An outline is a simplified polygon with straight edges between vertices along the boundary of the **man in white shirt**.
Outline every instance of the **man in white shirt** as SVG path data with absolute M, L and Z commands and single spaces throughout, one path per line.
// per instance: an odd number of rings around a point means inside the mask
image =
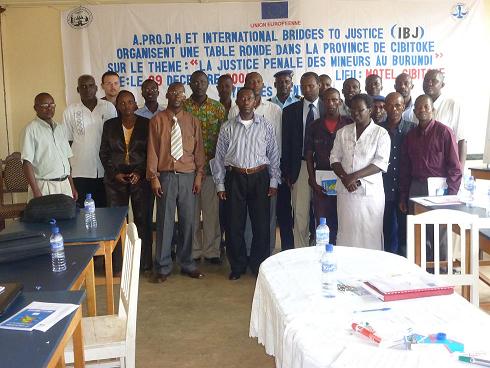
M 438 70 L 430 69 L 425 75 L 423 83 L 423 87 L 424 93 L 430 96 L 433 100 L 434 114 L 433 118 L 452 129 L 456 137 L 458 144 L 458 151 L 461 167 L 464 168 L 466 158 L 467 146 L 463 123 L 460 120 L 461 110 L 459 105 L 452 99 L 442 94 L 442 89 L 445 85 L 444 80 L 444 76 L 442 72 Z
M 70 174 L 70 166 L 69 159 L 73 154 L 65 134 L 63 127 L 59 126 L 53 119 L 56 105 L 52 96 L 44 92 L 36 96 L 34 102 L 34 108 L 37 116 L 31 123 L 26 126 L 23 138 L 21 157 L 23 161 L 23 170 L 29 182 L 28 199 L 39 197 L 44 195 L 55 194 L 64 194 L 77 199 L 77 193 Z
M 119 94 L 120 88 L 120 82 L 119 75 L 115 72 L 111 71 L 107 71 L 102 75 L 101 82 L 102 80 L 101 86 L 106 95 L 102 99 L 110 102 L 115 105 L 117 95 Z
M 80 95 L 81 102 L 70 104 L 63 113 L 63 120 L 68 140 L 73 142 L 71 147 L 74 155 L 71 159 L 72 170 L 72 174 L 75 186 L 78 192 L 78 204 L 82 207 L 87 193 L 91 193 L 98 207 L 106 207 L 106 201 L 105 189 L 103 181 L 104 170 L 99 157 L 99 152 L 103 127 L 105 121 L 117 116 L 116 110 L 113 104 L 96 97 L 97 87 L 94 78 L 89 75 L 83 75 L 78 78 L 78 85 L 77 90 Z
M 277 143 L 280 153 L 281 151 L 281 124 L 282 112 L 281 108 L 274 103 L 261 98 L 261 95 L 264 85 L 262 76 L 257 72 L 249 72 L 245 78 L 245 87 L 252 89 L 255 95 L 255 109 L 254 114 L 262 116 L 271 123 L 274 128 Z M 270 206 L 270 237 L 271 255 L 274 248 L 275 248 L 276 234 L 276 208 L 277 196 L 271 197 Z M 252 234 L 250 217 L 248 215 L 245 232 L 245 239 L 248 253 L 249 253 L 252 241 Z M 237 104 L 230 109 L 228 116 L 228 120 L 234 119 L 240 112 Z

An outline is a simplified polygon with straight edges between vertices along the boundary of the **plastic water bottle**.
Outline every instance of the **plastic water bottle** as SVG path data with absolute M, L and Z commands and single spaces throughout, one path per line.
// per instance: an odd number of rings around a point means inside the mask
M 85 225 L 87 230 L 97 229 L 97 221 L 95 211 L 95 203 L 92 197 L 91 193 L 87 193 L 86 198 L 84 202 L 85 214 Z
M 331 244 L 326 244 L 325 249 L 321 258 L 321 273 L 322 295 L 327 298 L 331 298 L 336 297 L 337 293 L 337 262 L 336 257 L 334 251 L 334 246 Z
M 320 219 L 320 223 L 316 229 L 316 246 L 320 246 L 322 250 L 322 254 L 325 247 L 325 245 L 329 243 L 330 239 L 329 228 L 326 221 L 326 218 L 322 217 Z
M 465 182 L 465 188 L 468 192 L 468 200 L 465 204 L 469 207 L 473 207 L 474 205 L 474 195 L 476 187 L 475 180 L 473 176 L 469 176 Z
M 50 238 L 51 251 L 52 263 L 52 272 L 61 272 L 66 270 L 66 262 L 64 248 L 64 241 L 58 226 L 54 226 L 52 230 L 52 234 Z

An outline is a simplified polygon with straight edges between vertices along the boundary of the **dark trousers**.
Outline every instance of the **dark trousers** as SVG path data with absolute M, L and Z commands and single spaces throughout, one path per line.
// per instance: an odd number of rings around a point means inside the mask
M 232 273 L 241 274 L 246 272 L 247 262 L 247 254 L 244 236 L 246 219 L 248 210 L 251 222 L 253 235 L 251 247 L 250 260 L 249 264 L 253 273 L 257 275 L 260 263 L 270 255 L 270 232 L 269 228 L 270 220 L 270 200 L 268 193 L 270 179 L 267 169 L 250 175 L 240 173 L 235 171 L 227 171 L 225 178 L 225 184 L 227 199 L 225 202 L 225 209 L 227 216 L 226 227 L 227 249 L 227 254 Z
M 75 187 L 78 193 L 78 197 L 77 204 L 80 208 L 84 208 L 84 203 L 87 193 L 91 193 L 97 207 L 106 207 L 107 205 L 106 194 L 104 182 L 104 178 L 89 178 L 77 177 L 73 179 Z
M 152 233 L 151 224 L 148 220 L 148 209 L 150 201 L 150 196 L 151 190 L 148 182 L 143 177 L 136 185 L 124 184 L 114 181 L 107 180 L 105 183 L 108 203 L 109 207 L 122 206 L 128 206 L 130 199 L 135 224 L 137 228 L 139 237 L 141 238 L 141 261 L 140 259 L 141 270 L 150 270 L 152 267 Z M 122 258 L 121 247 L 117 246 L 114 251 L 113 256 L 114 269 L 118 269 L 116 266 L 120 269 L 122 264 Z
M 277 197 L 276 214 L 277 222 L 279 227 L 281 240 L 281 250 L 294 249 L 293 221 L 291 201 L 291 192 L 289 186 L 285 183 L 281 183 L 278 187 Z
M 399 210 L 399 200 L 387 200 L 385 203 L 383 222 L 384 248 L 385 251 L 400 255 L 406 257 L 406 215 Z
M 316 227 L 320 223 L 319 219 L 322 217 L 326 218 L 330 233 L 330 244 L 336 244 L 336 239 L 338 228 L 337 205 L 337 196 L 329 196 L 322 193 L 318 193 L 315 191 L 313 191 L 313 204 L 316 223 Z

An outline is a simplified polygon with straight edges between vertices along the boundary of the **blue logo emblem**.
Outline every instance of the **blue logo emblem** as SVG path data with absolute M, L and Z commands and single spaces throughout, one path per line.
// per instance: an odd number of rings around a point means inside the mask
M 469 11 L 465 4 L 461 3 L 457 3 L 452 9 L 451 14 L 455 19 L 463 19 L 468 15 Z

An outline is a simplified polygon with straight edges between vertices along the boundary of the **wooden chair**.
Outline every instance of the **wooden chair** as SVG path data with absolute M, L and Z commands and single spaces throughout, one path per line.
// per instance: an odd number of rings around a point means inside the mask
M 21 156 L 20 152 L 14 152 L 1 161 L 0 176 L 0 230 L 5 227 L 5 219 L 12 218 L 19 218 L 26 206 L 26 202 L 16 203 L 5 203 L 4 194 L 9 193 L 11 194 L 16 193 L 27 193 L 28 187 L 28 181 L 23 172 Z
M 136 227 L 134 223 L 129 223 L 127 229 L 121 281 L 118 315 L 111 315 L 82 318 L 82 330 L 84 342 L 84 353 L 87 366 L 110 367 L 118 366 L 131 368 L 135 366 L 135 349 L 136 325 L 141 247 L 141 241 L 138 236 Z M 73 348 L 70 343 L 65 350 L 65 362 L 70 364 L 74 362 Z
M 426 270 L 433 267 L 434 273 L 452 285 L 463 286 L 463 295 L 476 306 L 479 307 L 479 220 L 478 216 L 455 210 L 442 209 L 425 212 L 421 214 L 407 216 L 407 260 L 414 262 Z M 434 241 L 434 262 L 427 262 L 426 245 L 426 225 L 433 225 Z M 440 233 L 440 227 L 447 228 L 447 261 L 441 261 L 439 245 Z M 460 234 L 461 238 L 461 259 L 453 263 L 453 232 Z M 447 274 L 441 274 L 441 265 L 447 268 Z M 455 272 L 454 265 L 460 266 L 460 272 Z

